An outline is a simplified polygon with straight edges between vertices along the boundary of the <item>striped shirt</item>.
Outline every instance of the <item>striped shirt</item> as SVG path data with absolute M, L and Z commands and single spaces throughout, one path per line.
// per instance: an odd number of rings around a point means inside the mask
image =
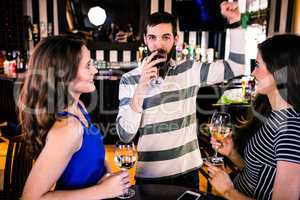
M 300 164 L 300 113 L 293 108 L 289 108 L 278 111 L 272 111 L 271 113 L 262 126 L 250 140 L 245 149 L 245 167 L 241 173 L 234 179 L 234 184 L 237 189 L 252 198 L 266 200 L 272 198 L 272 193 L 274 181 L 276 173 L 276 161 L 285 161 Z
M 210 84 L 214 84 L 244 73 L 244 43 L 244 32 L 241 28 L 231 30 L 231 42 L 230 47 L 231 49 L 228 61 L 219 61 L 209 64 L 189 60 L 176 65 L 174 61 L 170 62 L 169 70 L 162 85 L 158 87 L 150 87 L 146 93 L 143 104 L 143 111 L 140 113 L 134 112 L 129 105 L 141 75 L 142 66 L 135 69 L 123 75 L 120 81 L 119 90 L 119 111 L 116 124 L 117 132 L 120 138 L 125 141 L 131 141 L 139 130 L 140 136 L 138 142 L 138 160 L 137 164 L 136 177 L 147 179 L 164 179 L 184 174 L 201 167 L 202 161 L 198 144 L 197 134 L 196 111 L 196 100 L 199 87 Z

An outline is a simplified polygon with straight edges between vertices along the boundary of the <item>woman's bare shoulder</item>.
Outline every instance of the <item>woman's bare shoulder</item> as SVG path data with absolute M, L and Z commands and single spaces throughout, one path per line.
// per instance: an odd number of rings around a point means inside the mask
M 70 150 L 75 152 L 76 151 L 81 147 L 83 133 L 83 129 L 81 123 L 75 118 L 71 116 L 67 117 L 56 121 L 50 130 L 47 136 L 46 144 L 49 143 L 56 146 L 62 146 L 65 148 L 70 148 Z

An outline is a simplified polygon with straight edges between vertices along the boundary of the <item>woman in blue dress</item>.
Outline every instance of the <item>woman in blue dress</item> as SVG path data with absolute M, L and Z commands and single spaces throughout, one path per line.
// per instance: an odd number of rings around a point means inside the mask
M 49 199 L 99 199 L 112 198 L 120 195 L 130 187 L 130 180 L 128 172 L 122 172 L 113 174 L 108 172 L 108 168 L 105 163 L 105 151 L 102 137 L 98 129 L 92 124 L 89 116 L 83 104 L 79 99 L 81 93 L 89 93 L 95 91 L 95 86 L 93 80 L 97 71 L 90 58 L 90 52 L 82 40 L 68 36 L 53 36 L 45 39 L 40 42 L 35 49 L 29 63 L 29 68 L 26 74 L 25 82 L 20 93 L 18 105 L 21 125 L 26 138 L 29 155 L 33 156 L 36 160 L 24 187 L 22 198 L 24 200 Z

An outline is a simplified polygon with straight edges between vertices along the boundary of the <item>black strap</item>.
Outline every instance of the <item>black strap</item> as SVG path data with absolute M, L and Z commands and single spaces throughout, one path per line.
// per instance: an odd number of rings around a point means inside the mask
M 241 26 L 241 21 L 238 21 L 227 25 L 226 27 L 230 29 L 237 28 Z

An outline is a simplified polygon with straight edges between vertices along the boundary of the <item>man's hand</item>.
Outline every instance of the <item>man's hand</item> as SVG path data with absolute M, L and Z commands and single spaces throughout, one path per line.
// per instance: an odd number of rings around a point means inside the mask
M 240 13 L 238 5 L 238 2 L 228 2 L 224 1 L 226 2 L 222 2 L 220 6 L 221 12 L 222 15 L 227 18 L 228 22 L 231 24 L 235 22 L 240 21 Z
M 139 79 L 139 87 L 146 88 L 148 88 L 149 84 L 151 79 L 155 78 L 157 75 L 158 70 L 156 66 L 158 63 L 165 62 L 166 60 L 166 58 L 160 58 L 153 60 L 153 57 L 157 55 L 158 54 L 157 50 L 150 55 L 151 56 L 146 57 L 144 62 L 143 65 L 140 81 Z
M 156 77 L 157 75 L 157 67 L 155 67 L 158 63 L 167 61 L 166 60 L 166 58 L 161 58 L 154 60 L 153 59 L 154 56 L 158 54 L 157 50 L 150 55 L 151 56 L 146 57 L 143 63 L 142 71 L 137 88 L 136 89 L 133 97 L 130 104 L 131 108 L 136 112 L 142 112 L 142 108 L 144 97 L 145 94 L 147 89 L 148 89 L 150 84 L 150 80 Z

